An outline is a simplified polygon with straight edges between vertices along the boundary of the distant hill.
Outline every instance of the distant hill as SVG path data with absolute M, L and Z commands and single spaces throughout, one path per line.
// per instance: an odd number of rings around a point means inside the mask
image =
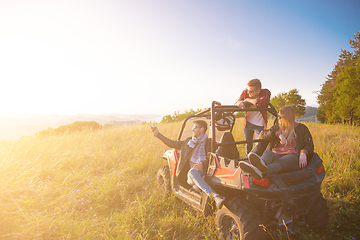
M 299 122 L 318 122 L 317 118 L 316 117 L 316 116 L 318 109 L 314 107 L 307 106 L 305 112 L 305 113 L 302 117 L 296 118 L 296 121 Z
M 70 124 L 76 121 L 95 121 L 102 125 L 108 126 L 115 125 L 132 125 L 142 123 L 140 122 L 159 121 L 161 118 L 161 116 L 155 115 L 138 115 L 120 114 L 98 115 L 85 114 L 71 115 L 47 115 L 25 114 L 0 114 L 0 139 L 11 140 L 16 140 L 22 136 L 26 136 L 34 134 L 50 127 L 52 128 L 56 128 L 62 125 Z

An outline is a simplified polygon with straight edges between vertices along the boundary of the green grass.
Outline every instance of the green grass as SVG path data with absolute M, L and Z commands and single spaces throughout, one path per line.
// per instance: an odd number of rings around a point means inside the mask
M 36 135 L 22 138 L 14 142 L 2 141 L 0 145 L 0 239 L 216 239 L 215 216 L 205 216 L 173 197 L 162 197 L 156 189 L 155 180 L 157 170 L 166 163 L 161 157 L 167 147 L 152 135 L 148 124 L 129 127 L 120 127 L 49 136 Z M 322 190 L 330 208 L 331 220 L 329 226 L 322 232 L 314 232 L 306 228 L 299 229 L 296 239 L 360 239 L 359 229 L 360 217 L 359 197 L 360 165 L 358 160 L 360 156 L 360 128 L 313 124 L 308 125 L 314 137 L 315 149 L 323 160 L 327 171 Z M 181 123 L 158 124 L 159 129 L 167 136 L 176 139 Z M 235 137 L 243 139 L 241 120 L 234 129 Z M 244 155 L 245 151 L 242 147 L 239 152 Z

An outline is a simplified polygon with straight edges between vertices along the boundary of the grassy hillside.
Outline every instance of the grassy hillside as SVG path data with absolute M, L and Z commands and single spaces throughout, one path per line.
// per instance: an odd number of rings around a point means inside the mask
M 155 186 L 155 178 L 158 168 L 167 163 L 160 158 L 167 147 L 153 136 L 147 124 L 130 127 L 117 127 L 93 131 L 88 130 L 80 132 L 49 136 L 36 135 L 22 138 L 14 142 L 1 141 L 0 149 L 0 239 L 216 239 L 216 231 L 213 216 L 206 217 L 179 201 L 173 197 L 160 197 Z M 360 156 L 360 129 L 350 127 L 308 124 L 314 138 L 316 150 L 324 160 L 327 174 L 323 187 L 323 193 L 331 209 L 332 218 L 328 228 L 321 233 L 315 233 L 303 227 L 299 232 L 299 239 L 360 239 L 358 223 L 360 222 L 359 194 L 360 166 L 358 160 Z M 158 124 L 159 129 L 167 136 L 176 139 L 181 123 Z M 243 138 L 242 131 L 243 122 L 239 122 L 235 128 L 236 138 Z

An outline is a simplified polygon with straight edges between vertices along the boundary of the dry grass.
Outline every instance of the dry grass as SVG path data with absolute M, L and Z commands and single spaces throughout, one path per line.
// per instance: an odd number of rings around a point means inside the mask
M 14 142 L 1 141 L 0 149 L 0 239 L 212 239 L 216 238 L 214 216 L 206 217 L 172 197 L 160 197 L 155 187 L 155 178 L 158 168 L 167 163 L 160 158 L 167 147 L 153 136 L 147 123 L 132 127 L 119 127 L 44 137 L 40 136 L 24 137 Z M 302 239 L 329 239 L 334 235 L 343 239 L 360 238 L 355 230 L 349 231 L 347 227 L 357 227 L 346 222 L 346 218 L 350 218 L 359 215 L 359 146 L 360 132 L 358 128 L 308 124 L 314 138 L 316 150 L 323 159 L 327 170 L 327 175 L 323 187 L 323 192 L 333 210 L 331 226 L 323 233 L 330 238 L 321 238 L 323 234 L 319 234 L 306 230 L 301 233 Z M 159 129 L 167 136 L 176 139 L 181 123 L 158 124 Z M 242 120 L 234 130 L 236 138 L 243 139 Z M 245 154 L 244 148 L 240 148 L 241 155 Z

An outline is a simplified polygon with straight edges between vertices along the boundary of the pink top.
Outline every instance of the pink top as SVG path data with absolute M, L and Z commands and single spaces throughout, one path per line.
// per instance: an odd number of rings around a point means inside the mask
M 299 154 L 299 153 L 296 148 L 296 145 L 295 140 L 296 139 L 292 138 L 291 143 L 292 144 L 284 145 L 279 142 L 277 146 L 271 150 L 273 151 L 273 152 L 279 155 L 295 154 Z
M 291 143 L 292 144 L 284 145 L 283 145 L 279 142 L 277 146 L 271 150 L 273 151 L 273 152 L 280 155 L 293 154 L 299 154 L 299 152 L 296 148 L 296 143 L 294 138 L 292 138 Z M 302 149 L 301 152 L 304 152 L 307 156 L 308 152 L 306 149 L 305 149 Z M 277 131 L 276 134 L 277 137 L 279 137 L 281 133 L 280 131 Z M 296 122 L 295 122 L 294 124 L 294 128 L 295 128 L 300 124 Z

